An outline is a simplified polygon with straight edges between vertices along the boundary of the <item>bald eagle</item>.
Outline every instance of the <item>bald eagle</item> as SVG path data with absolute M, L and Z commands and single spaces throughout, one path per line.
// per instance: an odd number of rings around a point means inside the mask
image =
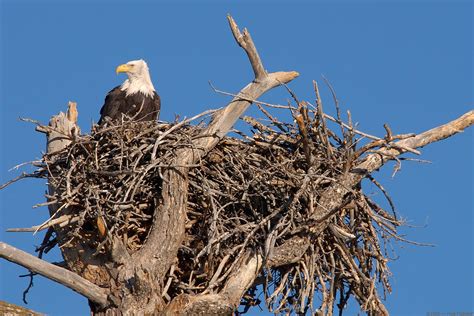
M 112 89 L 107 95 L 103 106 L 100 111 L 101 116 L 99 121 L 99 125 L 104 124 L 107 120 L 116 121 L 126 120 L 141 121 L 152 121 L 158 118 L 160 110 L 160 97 L 156 92 L 151 80 L 147 64 L 144 60 L 134 60 L 125 64 L 119 65 L 116 69 L 116 73 L 126 73 L 128 77 L 123 84 Z

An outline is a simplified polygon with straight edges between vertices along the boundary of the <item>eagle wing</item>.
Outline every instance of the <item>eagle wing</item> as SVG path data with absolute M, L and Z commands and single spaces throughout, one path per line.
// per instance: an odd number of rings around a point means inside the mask
M 124 97 L 125 93 L 120 88 L 120 86 L 118 86 L 113 89 L 107 94 L 103 105 L 100 111 L 101 116 L 98 124 L 100 125 L 104 123 L 105 116 L 113 120 L 120 119 L 123 112 L 124 114 L 126 104 L 124 104 Z
M 160 96 L 154 91 L 152 96 L 145 96 L 141 93 L 137 93 L 129 96 L 118 86 L 110 91 L 107 95 L 103 106 L 100 111 L 101 117 L 98 123 L 100 125 L 105 123 L 105 118 L 107 117 L 114 121 L 121 121 L 123 114 L 137 121 L 155 121 L 159 116 L 161 105 Z

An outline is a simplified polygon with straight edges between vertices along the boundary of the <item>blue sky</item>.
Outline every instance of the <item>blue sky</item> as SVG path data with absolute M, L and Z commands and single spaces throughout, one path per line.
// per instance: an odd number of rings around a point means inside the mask
M 473 108 L 473 2 L 447 1 L 334 1 L 262 1 L 254 3 L 249 1 L 153 2 L 69 1 L 5 1 L 1 2 L 0 179 L 2 183 L 15 176 L 18 172 L 7 170 L 19 163 L 39 158 L 45 146 L 44 135 L 35 133 L 32 125 L 18 121 L 18 117 L 29 117 L 45 122 L 53 115 L 66 108 L 67 100 L 78 101 L 79 122 L 84 132 L 89 131 L 92 120 L 97 122 L 105 94 L 125 79 L 113 73 L 116 66 L 129 60 L 143 58 L 148 62 L 154 84 L 162 98 L 162 120 L 173 120 L 175 115 L 188 116 L 225 105 L 228 98 L 216 94 L 209 88 L 208 80 L 222 90 L 236 92 L 253 78 L 245 55 L 230 34 L 225 17 L 230 12 L 239 25 L 249 28 L 268 71 L 296 70 L 302 75 L 290 85 L 301 99 L 314 100 L 311 81 L 316 78 L 323 87 L 322 74 L 334 85 L 344 110 L 350 110 L 360 129 L 372 134 L 384 136 L 383 124 L 387 122 L 395 133 L 420 132 L 451 120 Z M 398 260 L 391 262 L 393 291 L 386 302 L 393 315 L 423 315 L 429 312 L 451 312 L 474 311 L 473 268 L 473 135 L 471 130 L 423 149 L 422 159 L 430 160 L 432 164 L 405 162 L 395 178 L 391 178 L 391 165 L 374 174 L 391 193 L 400 213 L 414 227 L 401 230 L 410 240 L 436 244 L 436 248 L 395 244 Z M 32 226 L 47 220 L 47 209 L 30 207 L 42 201 L 45 187 L 40 180 L 27 180 L 0 191 L 0 240 L 30 252 L 41 242 L 42 235 L 4 233 L 7 228 Z M 88 313 L 87 301 L 73 292 L 41 277 L 37 277 L 28 297 L 32 309 L 52 315 L 84 315 Z M 21 305 L 22 290 L 27 286 L 27 279 L 17 277 L 26 270 L 2 260 L 0 264 L 0 299 Z M 281 88 L 262 97 L 265 102 L 285 103 L 289 96 Z M 329 91 L 322 87 L 326 111 L 333 113 Z M 45 256 L 48 261 L 60 261 L 58 251 Z M 368 187 L 368 193 L 381 194 Z

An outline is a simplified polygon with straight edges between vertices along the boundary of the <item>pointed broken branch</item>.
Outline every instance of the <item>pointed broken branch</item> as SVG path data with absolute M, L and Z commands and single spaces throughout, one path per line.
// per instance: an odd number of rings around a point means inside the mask
M 231 30 L 236 41 L 244 50 L 248 56 L 249 60 L 251 64 L 257 81 L 264 78 L 267 74 L 263 66 L 263 64 L 257 51 L 250 34 L 246 28 L 243 29 L 243 35 L 240 31 L 234 19 L 229 15 L 227 17 Z
M 214 135 L 212 136 L 203 138 L 196 142 L 196 148 L 202 148 L 205 150 L 201 153 L 197 153 L 193 151 L 191 156 L 183 159 L 190 159 L 195 162 L 199 159 L 201 155 L 213 148 L 222 137 L 226 135 L 241 115 L 245 112 L 252 102 L 249 100 L 255 100 L 264 93 L 280 85 L 288 83 L 300 75 L 297 71 L 267 73 L 263 68 L 263 66 L 255 46 L 248 31 L 245 28 L 242 35 L 237 25 L 231 16 L 228 16 L 230 26 L 236 40 L 239 44 L 246 52 L 255 74 L 255 80 L 242 89 L 231 101 L 225 108 L 215 114 L 214 118 L 207 128 L 202 133 L 202 135 Z
M 229 25 L 236 41 L 246 52 L 255 75 L 255 79 L 236 94 L 243 97 L 234 97 L 225 108 L 215 113 L 213 119 L 207 128 L 202 131 L 202 137 L 196 140 L 192 149 L 183 149 L 176 154 L 177 158 L 174 163 L 180 165 L 194 164 L 198 161 L 218 143 L 220 139 L 226 135 L 238 119 L 247 109 L 255 99 L 273 88 L 289 82 L 299 76 L 296 71 L 267 73 L 264 68 L 255 46 L 248 31 L 244 29 L 241 33 L 232 17 L 228 16 Z M 163 182 L 162 193 L 163 203 L 160 211 L 155 211 L 155 217 L 154 222 L 159 224 L 154 226 L 145 245 L 133 256 L 147 271 L 155 271 L 157 275 L 164 276 L 175 258 L 179 247 L 184 237 L 184 226 L 186 215 L 186 207 L 188 187 L 187 176 L 188 168 L 168 169 L 164 175 L 165 181 Z M 228 306 L 230 300 L 224 300 L 220 306 Z M 252 278 L 258 276 L 258 271 L 254 271 Z M 214 312 L 207 309 L 208 314 Z M 253 263 L 256 258 L 250 258 Z M 249 286 L 253 283 L 250 279 Z

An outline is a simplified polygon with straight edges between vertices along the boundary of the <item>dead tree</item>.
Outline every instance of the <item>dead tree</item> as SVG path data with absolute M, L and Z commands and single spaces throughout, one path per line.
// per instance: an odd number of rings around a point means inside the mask
M 240 31 L 230 15 L 228 19 L 235 40 L 248 56 L 255 78 L 237 94 L 226 107 L 175 124 L 124 122 L 116 126 L 94 127 L 90 135 L 80 135 L 75 104 L 71 103 L 67 114 L 61 113 L 51 119 L 49 126 L 37 127 L 48 136 L 47 151 L 37 171 L 32 176 L 48 178 L 49 188 L 47 196 L 50 220 L 23 232 L 49 229 L 40 252 L 59 244 L 65 261 L 65 267 L 54 265 L 0 242 L 0 256 L 68 287 L 89 299 L 93 313 L 98 315 L 143 314 L 231 314 L 242 304 L 247 308 L 258 303 L 254 294 L 259 284 L 264 289 L 266 305 L 275 313 L 293 311 L 332 315 L 336 299 L 342 309 L 350 296 L 354 296 L 364 310 L 372 314 L 388 314 L 375 288 L 377 282 L 389 291 L 387 259 L 380 246 L 387 238 L 398 238 L 396 228 L 403 223 L 365 196 L 360 187 L 361 180 L 368 178 L 380 186 L 369 174 L 406 152 L 418 154 L 417 149 L 455 134 L 474 124 L 474 110 L 453 121 L 417 135 L 393 135 L 388 125 L 386 138 L 378 138 L 356 130 L 351 124 L 325 114 L 318 88 L 315 82 L 316 105 L 301 101 L 291 92 L 296 105 L 280 106 L 292 112 L 294 123 L 280 122 L 263 107 L 272 106 L 256 100 L 271 88 L 287 84 L 298 76 L 296 71 L 267 73 L 247 30 Z M 271 123 L 265 125 L 252 118 L 243 118 L 255 132 L 252 137 L 233 138 L 225 136 L 252 103 L 256 103 Z M 192 126 L 190 121 L 212 114 L 209 124 Z M 328 128 L 326 120 L 334 121 L 342 130 L 339 136 Z M 356 135 L 372 140 L 357 150 Z M 314 291 L 321 291 L 323 299 L 318 307 L 314 307 Z

